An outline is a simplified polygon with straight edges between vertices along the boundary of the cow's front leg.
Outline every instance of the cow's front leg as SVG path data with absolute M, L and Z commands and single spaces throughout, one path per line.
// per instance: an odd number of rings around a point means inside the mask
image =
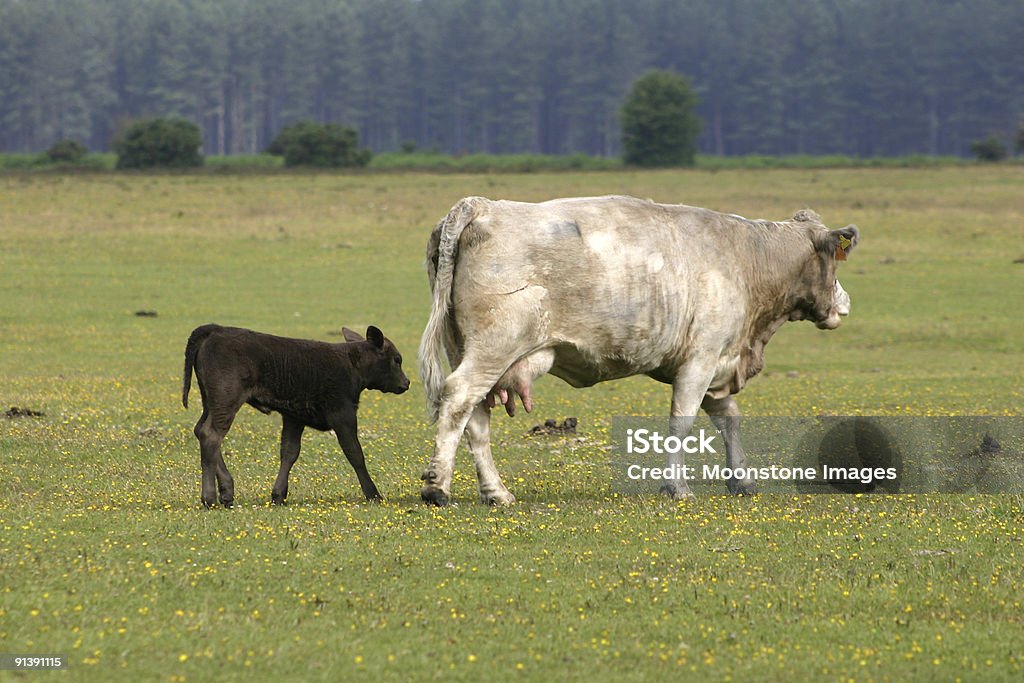
M 747 466 L 746 455 L 741 443 L 740 434 L 740 412 L 735 399 L 731 396 L 719 399 L 706 397 L 702 403 L 703 408 L 724 438 L 726 446 L 726 463 L 728 468 L 734 472 L 739 469 L 745 470 Z M 730 493 L 738 495 L 752 495 L 756 493 L 756 481 L 749 478 L 739 478 L 733 477 L 726 483 Z
M 694 423 L 702 398 L 707 390 L 713 375 L 713 363 L 702 364 L 692 363 L 680 370 L 673 384 L 672 404 L 669 425 L 670 434 L 681 440 L 688 436 Z M 693 499 L 693 495 L 686 479 L 681 476 L 670 480 L 662 487 L 662 491 L 670 495 L 677 500 Z M 669 454 L 668 463 L 671 472 L 685 472 L 685 464 L 682 450 Z
M 358 438 L 356 412 L 356 407 L 354 405 L 345 407 L 336 414 L 328 416 L 328 423 L 335 432 L 340 445 L 357 476 L 362 491 L 367 500 L 382 501 L 383 499 L 366 468 L 364 455 Z
M 283 419 L 280 449 L 280 468 L 272 492 L 272 504 L 285 504 L 288 493 L 289 474 L 299 455 L 301 446 L 301 439 L 305 425 L 286 416 Z
M 694 497 L 687 481 L 683 476 L 667 480 L 661 488 L 661 492 L 671 496 L 677 500 L 688 500 Z M 681 440 L 687 436 L 691 430 L 696 417 L 694 416 L 671 416 L 669 422 L 669 434 Z M 682 451 L 669 452 L 667 460 L 669 471 L 679 473 L 685 472 L 685 461 Z
M 490 410 L 485 403 L 479 403 L 474 409 L 468 422 L 466 431 L 469 447 L 474 459 L 474 463 L 477 474 L 481 502 L 490 505 L 502 505 L 514 503 L 516 498 L 505 486 L 493 461 L 489 436 Z

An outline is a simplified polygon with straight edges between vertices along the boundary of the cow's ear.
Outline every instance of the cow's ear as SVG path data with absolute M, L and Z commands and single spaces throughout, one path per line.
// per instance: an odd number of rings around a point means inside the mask
M 827 233 L 827 238 L 822 246 L 824 251 L 834 255 L 837 260 L 845 261 L 850 253 L 857 245 L 859 241 L 859 231 L 857 227 L 851 224 L 843 228 L 831 231 Z
M 364 338 L 356 332 L 346 327 L 342 327 L 342 332 L 344 337 L 347 342 L 359 342 L 364 341 Z
M 371 325 L 367 329 L 366 338 L 379 349 L 383 349 L 385 341 L 383 333 L 376 327 Z

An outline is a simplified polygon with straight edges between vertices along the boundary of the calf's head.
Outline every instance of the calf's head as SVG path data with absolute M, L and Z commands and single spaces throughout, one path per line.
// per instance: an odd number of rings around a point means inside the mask
M 402 394 L 410 387 L 410 381 L 402 369 L 402 356 L 392 342 L 384 337 L 383 333 L 375 326 L 368 326 L 365 339 L 357 333 L 347 328 L 343 328 L 343 335 L 347 342 L 360 344 L 360 352 L 354 361 L 364 387 L 388 393 Z
M 801 278 L 803 291 L 800 302 L 790 315 L 791 320 L 808 319 L 821 329 L 834 329 L 840 326 L 843 317 L 849 315 L 851 307 L 850 297 L 836 277 L 837 261 L 844 261 L 859 241 L 859 230 L 854 224 L 837 230 L 816 230 L 811 233 L 811 240 L 814 246 L 814 255 L 807 263 Z

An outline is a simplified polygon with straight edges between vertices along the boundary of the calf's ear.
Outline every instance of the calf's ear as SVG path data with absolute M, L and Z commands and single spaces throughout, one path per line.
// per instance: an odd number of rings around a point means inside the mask
M 356 332 L 346 327 L 342 327 L 342 332 L 344 337 L 347 342 L 359 342 L 364 341 L 364 338 Z
M 384 334 L 376 327 L 371 325 L 367 329 L 365 337 L 379 349 L 384 349 Z

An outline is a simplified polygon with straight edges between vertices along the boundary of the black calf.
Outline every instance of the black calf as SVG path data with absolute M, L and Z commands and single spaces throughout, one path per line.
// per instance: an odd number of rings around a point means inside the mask
M 338 344 L 280 337 L 239 328 L 207 324 L 193 330 L 186 344 L 182 402 L 186 408 L 194 369 L 203 401 L 203 412 L 193 431 L 200 442 L 202 473 L 202 502 L 208 507 L 216 503 L 215 483 L 222 506 L 231 507 L 234 497 L 233 478 L 225 466 L 220 446 L 241 406 L 247 403 L 264 413 L 279 412 L 283 416 L 280 469 L 272 491 L 272 501 L 280 505 L 287 498 L 289 473 L 299 455 L 301 436 L 306 426 L 323 431 L 333 429 L 367 499 L 382 499 L 366 468 L 363 453 L 357 434 L 357 410 L 360 393 L 367 388 L 401 395 L 411 384 L 402 370 L 402 355 L 378 328 L 369 326 L 365 339 L 347 328 L 343 329 L 347 343 Z

